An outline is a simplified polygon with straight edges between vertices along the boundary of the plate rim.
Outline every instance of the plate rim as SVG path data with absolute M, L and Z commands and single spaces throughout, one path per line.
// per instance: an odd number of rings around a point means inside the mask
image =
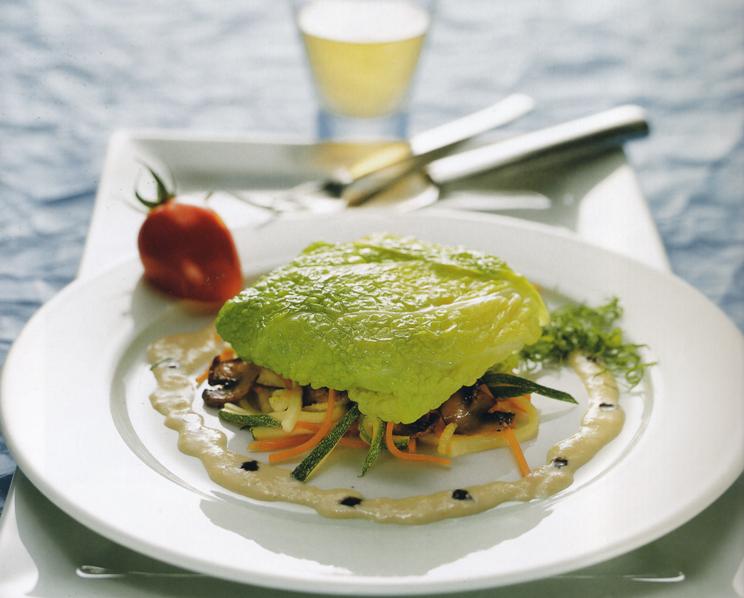
M 13 368 L 5 367 L 3 372 L 0 399 L 0 423 L 8 445 L 25 474 L 55 504 L 70 515 L 111 539 L 163 561 L 162 548 L 144 546 L 139 542 L 130 543 L 122 541 L 115 527 L 98 520 L 91 523 L 89 514 L 47 485 L 42 472 L 37 472 L 18 448 L 15 437 L 5 422 L 5 404 Z M 634 543 L 616 546 L 576 565 L 567 568 L 564 562 L 555 562 L 552 567 L 543 567 L 538 575 L 500 581 L 498 585 L 535 579 L 573 568 L 587 566 L 636 548 L 664 534 L 689 520 L 720 496 L 738 476 L 744 466 L 744 455 L 737 461 L 732 459 L 728 475 L 719 479 L 717 487 L 687 504 L 682 515 L 678 513 L 675 522 L 669 523 L 670 517 L 655 528 L 648 528 L 646 534 L 637 538 Z M 443 592 L 455 589 L 476 589 L 494 586 L 487 576 L 477 577 L 475 583 L 464 588 L 461 581 L 447 582 L 436 580 L 413 586 L 407 583 L 396 585 L 397 581 L 392 581 L 390 585 L 380 581 L 387 578 L 353 576 L 353 579 L 372 580 L 372 584 L 363 586 L 343 580 L 337 585 L 318 588 L 307 586 L 307 581 L 297 579 L 297 583 L 287 585 L 287 577 L 270 575 L 263 579 L 254 579 L 250 582 L 276 588 L 335 593 L 353 591 L 362 594 L 399 591 L 410 593 Z M 569 233 L 554 230 L 549 227 L 502 217 L 489 217 L 489 224 L 533 231 L 537 234 L 561 238 L 571 243 L 610 255 L 612 259 L 635 263 L 634 267 L 649 271 L 655 276 L 684 287 L 702 299 L 733 329 L 738 330 L 720 308 L 708 300 L 701 292 L 673 274 L 657 270 L 627 256 L 594 246 Z M 17 348 L 34 322 L 44 317 L 69 295 L 99 283 L 102 278 L 123 273 L 136 276 L 140 266 L 135 258 L 127 258 L 93 277 L 74 281 L 36 312 L 16 340 L 8 354 L 5 366 L 13 366 Z M 425 217 L 452 218 L 453 214 L 446 210 L 432 210 Z M 465 221 L 482 220 L 480 216 L 456 214 L 456 219 Z M 365 215 L 365 218 L 391 217 L 389 213 Z M 210 569 L 203 572 L 229 578 Z M 302 221 L 328 217 L 311 217 L 297 218 Z M 333 220 L 344 219 L 349 215 L 333 216 Z M 184 556 L 176 551 L 173 556 Z

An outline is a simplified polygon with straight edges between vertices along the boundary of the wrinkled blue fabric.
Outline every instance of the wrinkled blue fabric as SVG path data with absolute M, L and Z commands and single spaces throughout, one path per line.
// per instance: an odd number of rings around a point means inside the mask
M 250 2 L 164 1 L 9 0 L 0 4 L 0 267 L 0 364 L 21 328 L 34 311 L 74 277 L 80 258 L 107 139 L 113 129 L 125 126 L 175 127 L 209 131 L 258 132 L 312 137 L 315 105 L 288 3 L 263 0 Z M 648 199 L 675 272 L 702 291 L 744 329 L 744 82 L 743 3 L 736 0 L 673 0 L 648 3 L 642 0 L 544 1 L 441 0 L 411 102 L 413 130 L 434 125 L 483 106 L 510 91 L 519 90 L 535 96 L 540 109 L 511 127 L 516 131 L 543 126 L 630 101 L 648 108 L 654 131 L 649 139 L 631 144 L 627 151 Z M 0 505 L 15 466 L 0 438 Z

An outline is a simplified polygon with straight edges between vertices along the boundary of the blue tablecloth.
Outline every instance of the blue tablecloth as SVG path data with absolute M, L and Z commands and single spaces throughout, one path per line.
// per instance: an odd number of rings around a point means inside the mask
M 114 128 L 149 126 L 314 136 L 314 100 L 288 3 L 264 0 L 248 2 L 164 1 L 9 0 L 0 5 L 0 263 L 0 364 L 17 334 L 34 311 L 74 277 L 83 246 L 107 138 Z M 628 151 L 659 228 L 675 272 L 701 290 L 744 329 L 744 3 L 737 0 L 612 1 L 498 2 L 491 0 L 441 0 L 411 102 L 412 129 L 434 125 L 486 105 L 510 91 L 520 90 L 536 97 L 540 108 L 511 127 L 516 131 L 543 126 L 627 102 L 638 103 L 648 109 L 654 132 L 649 139 L 632 144 Z M 15 466 L 0 437 L 0 507 Z

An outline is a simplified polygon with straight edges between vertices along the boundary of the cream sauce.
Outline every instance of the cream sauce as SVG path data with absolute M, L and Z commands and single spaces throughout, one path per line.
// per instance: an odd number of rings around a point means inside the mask
M 152 404 L 165 418 L 165 424 L 179 433 L 178 446 L 183 453 L 200 459 L 211 479 L 217 484 L 242 495 L 261 500 L 280 500 L 309 506 L 324 516 L 339 518 L 364 518 L 384 523 L 420 524 L 477 513 L 509 501 L 527 501 L 552 495 L 571 485 L 576 470 L 586 463 L 622 430 L 624 418 L 615 381 L 607 371 L 581 355 L 572 355 L 570 363 L 588 391 L 588 409 L 577 432 L 554 446 L 548 452 L 547 463 L 517 481 L 498 481 L 425 495 L 402 498 L 366 498 L 354 489 L 323 489 L 292 479 L 289 469 L 271 465 L 228 450 L 226 434 L 205 426 L 202 417 L 191 409 L 196 390 L 194 378 L 209 360 L 224 348 L 211 327 L 202 331 L 163 338 L 149 347 L 148 355 L 158 386 L 150 397 Z

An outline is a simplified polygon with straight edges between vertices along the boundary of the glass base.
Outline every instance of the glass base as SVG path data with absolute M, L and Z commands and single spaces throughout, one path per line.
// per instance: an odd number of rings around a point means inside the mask
M 317 115 L 317 135 L 320 140 L 343 140 L 352 141 L 402 139 L 407 138 L 408 124 L 408 115 L 405 111 L 378 118 L 358 118 L 342 116 L 319 108 Z

